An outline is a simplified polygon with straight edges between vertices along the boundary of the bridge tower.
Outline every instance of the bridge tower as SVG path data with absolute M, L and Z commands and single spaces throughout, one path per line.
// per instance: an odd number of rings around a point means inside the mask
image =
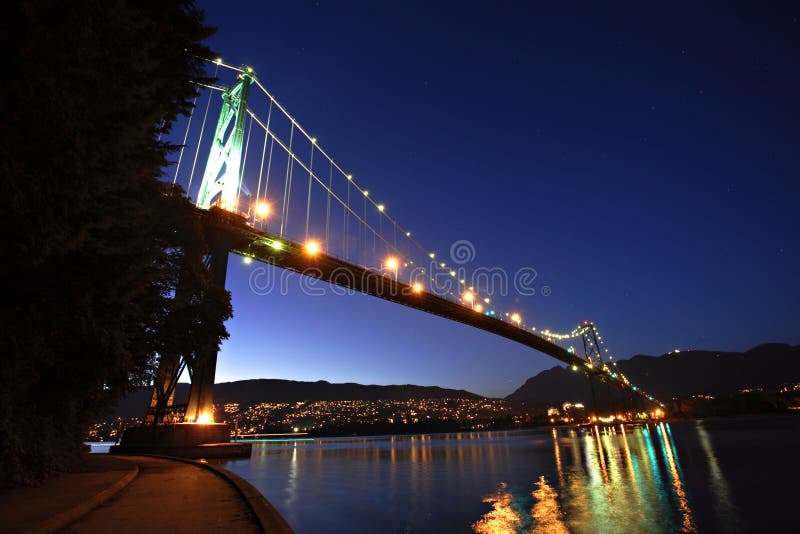
M 252 68 L 246 67 L 239 75 L 237 83 L 222 93 L 223 104 L 217 124 L 196 203 L 201 209 L 209 209 L 214 202 L 224 209 L 238 211 L 237 201 L 242 179 L 241 170 L 242 149 L 249 89 L 254 77 Z
M 235 85 L 222 91 L 223 103 L 214 133 L 196 203 L 197 207 L 206 210 L 214 206 L 233 212 L 239 212 L 237 204 L 242 178 L 241 171 L 242 153 L 249 89 L 254 80 L 253 68 L 244 66 Z M 155 424 L 174 422 L 181 420 L 191 422 L 213 422 L 213 390 L 216 367 L 217 352 L 214 347 L 193 356 L 185 355 L 180 359 L 164 359 L 160 362 L 146 423 Z M 208 252 L 208 265 L 212 273 L 212 284 L 225 288 L 228 255 L 232 246 L 230 235 L 207 226 L 206 237 Z M 182 415 L 173 404 L 175 387 L 184 367 L 189 370 L 191 385 L 188 402 Z
M 604 363 L 596 329 L 594 323 L 589 323 L 586 327 L 582 329 L 581 335 L 584 348 L 585 359 L 593 365 L 602 367 Z
M 604 365 L 598 337 L 596 329 L 593 323 L 589 323 L 580 331 L 584 349 L 584 357 L 591 365 L 601 367 Z M 597 398 L 592 378 L 592 374 L 587 372 L 587 377 L 591 393 L 592 403 L 591 411 L 596 414 L 598 408 Z
M 241 183 L 242 146 L 244 135 L 249 89 L 254 79 L 253 69 L 245 66 L 240 73 L 236 84 L 222 92 L 223 104 L 214 134 L 196 204 L 200 209 L 208 209 L 215 205 L 232 212 L 239 212 L 238 199 Z M 207 353 L 197 355 L 192 362 L 187 362 L 191 378 L 191 386 L 184 421 L 213 421 L 213 389 L 216 369 L 217 353 L 216 348 L 210 348 Z M 209 256 L 209 266 L 212 273 L 212 283 L 224 288 L 231 242 L 224 233 L 212 231 L 208 236 Z

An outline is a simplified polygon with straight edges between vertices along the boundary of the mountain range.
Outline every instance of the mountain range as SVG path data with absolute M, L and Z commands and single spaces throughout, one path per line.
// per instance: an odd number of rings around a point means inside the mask
M 617 360 L 617 367 L 631 382 L 660 400 L 696 395 L 724 395 L 750 388 L 776 389 L 782 384 L 800 381 L 800 347 L 774 343 L 759 345 L 745 352 L 700 351 L 696 350 L 669 353 L 661 356 L 636 355 L 628 360 Z M 523 402 L 531 406 L 562 403 L 566 401 L 587 403 L 592 399 L 592 392 L 585 374 L 559 365 L 528 379 L 523 385 L 505 398 L 510 401 Z M 606 386 L 595 382 L 595 396 L 607 395 Z
M 634 384 L 661 400 L 694 395 L 726 395 L 747 388 L 777 389 L 782 384 L 800 382 L 800 347 L 774 343 L 760 345 L 745 352 L 697 351 L 674 352 L 660 356 L 637 355 L 627 360 L 617 360 L 617 368 Z M 463 390 L 446 389 L 434 386 L 399 385 L 363 385 L 355 383 L 332 384 L 326 381 L 308 382 L 274 379 L 255 379 L 215 384 L 215 399 L 218 404 L 237 403 L 242 407 L 264 402 L 288 402 L 330 400 L 403 400 L 425 398 L 453 398 L 478 399 L 482 396 Z M 586 375 L 561 366 L 555 366 L 530 378 L 505 399 L 535 408 L 571 401 L 589 403 L 593 396 Z M 150 397 L 150 390 L 137 390 L 120 401 L 113 415 L 126 418 L 144 416 Z M 175 403 L 186 403 L 190 385 L 182 383 L 177 385 Z M 604 384 L 594 383 L 595 402 L 613 394 Z

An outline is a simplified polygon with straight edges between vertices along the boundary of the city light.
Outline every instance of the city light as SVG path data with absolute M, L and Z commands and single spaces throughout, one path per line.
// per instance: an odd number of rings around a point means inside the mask
M 471 292 L 467 291 L 469 292 L 464 293 L 463 297 L 465 301 L 471 302 L 474 300 L 474 296 Z
M 477 312 L 481 313 L 483 311 L 483 307 L 481 304 L 477 304 L 474 306 L 474 310 Z
M 320 247 L 318 243 L 314 241 L 310 241 L 305 244 L 305 250 L 308 254 L 313 255 L 315 255 L 320 252 Z
M 519 314 L 517 313 L 513 313 L 510 317 L 511 321 L 512 321 L 518 324 L 521 322 L 521 318 Z
M 412 285 L 412 291 L 415 293 L 421 293 L 423 290 L 423 285 L 417 282 Z
M 243 263 L 247 265 L 248 265 L 252 263 L 252 258 L 247 256 L 243 257 Z
M 272 241 L 270 244 L 271 247 L 275 250 L 282 250 L 283 248 L 283 244 L 279 241 Z

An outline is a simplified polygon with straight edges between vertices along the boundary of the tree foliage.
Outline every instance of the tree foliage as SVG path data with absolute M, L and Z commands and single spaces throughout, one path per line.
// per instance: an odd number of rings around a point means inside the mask
M 205 78 L 201 58 L 212 55 L 202 43 L 213 31 L 204 25 L 202 13 L 188 0 L 79 0 L 69 1 L 16 1 L 6 7 L 0 35 L 6 72 L 0 95 L 3 125 L 0 129 L 0 220 L 4 233 L 2 265 L 5 284 L 0 326 L 2 334 L 0 380 L 0 484 L 31 482 L 67 465 L 78 455 L 81 439 L 90 422 L 129 387 L 149 381 L 157 355 L 168 344 L 181 351 L 194 341 L 175 324 L 180 314 L 208 324 L 217 344 L 226 334 L 222 322 L 231 315 L 228 293 L 210 286 L 198 244 L 203 234 L 187 201 L 174 193 L 166 194 L 158 177 L 175 147 L 159 140 L 159 134 L 168 131 L 176 118 L 190 109 L 195 90 L 190 81 Z M 188 275 L 190 306 L 176 304 L 172 298 L 181 277 Z

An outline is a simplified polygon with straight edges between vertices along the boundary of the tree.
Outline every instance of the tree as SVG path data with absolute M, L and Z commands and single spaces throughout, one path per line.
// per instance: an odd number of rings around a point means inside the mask
M 7 72 L 0 94 L 3 126 L 0 130 L 0 223 L 5 232 L 2 267 L 6 284 L 0 321 L 2 335 L 0 377 L 0 484 L 34 482 L 52 471 L 65 468 L 79 455 L 81 437 L 91 421 L 128 388 L 150 380 L 178 274 L 190 266 L 167 260 L 176 248 L 176 218 L 191 216 L 191 210 L 174 210 L 184 200 L 165 193 L 158 177 L 175 147 L 158 140 L 180 114 L 186 114 L 196 93 L 191 80 L 206 81 L 201 58 L 212 54 L 202 43 L 213 31 L 191 1 L 72 0 L 17 1 L 8 7 L 0 36 Z M 226 335 L 222 323 L 230 314 L 229 296 L 224 292 L 206 296 L 202 310 L 220 339 Z M 188 255 L 197 263 L 198 253 Z

